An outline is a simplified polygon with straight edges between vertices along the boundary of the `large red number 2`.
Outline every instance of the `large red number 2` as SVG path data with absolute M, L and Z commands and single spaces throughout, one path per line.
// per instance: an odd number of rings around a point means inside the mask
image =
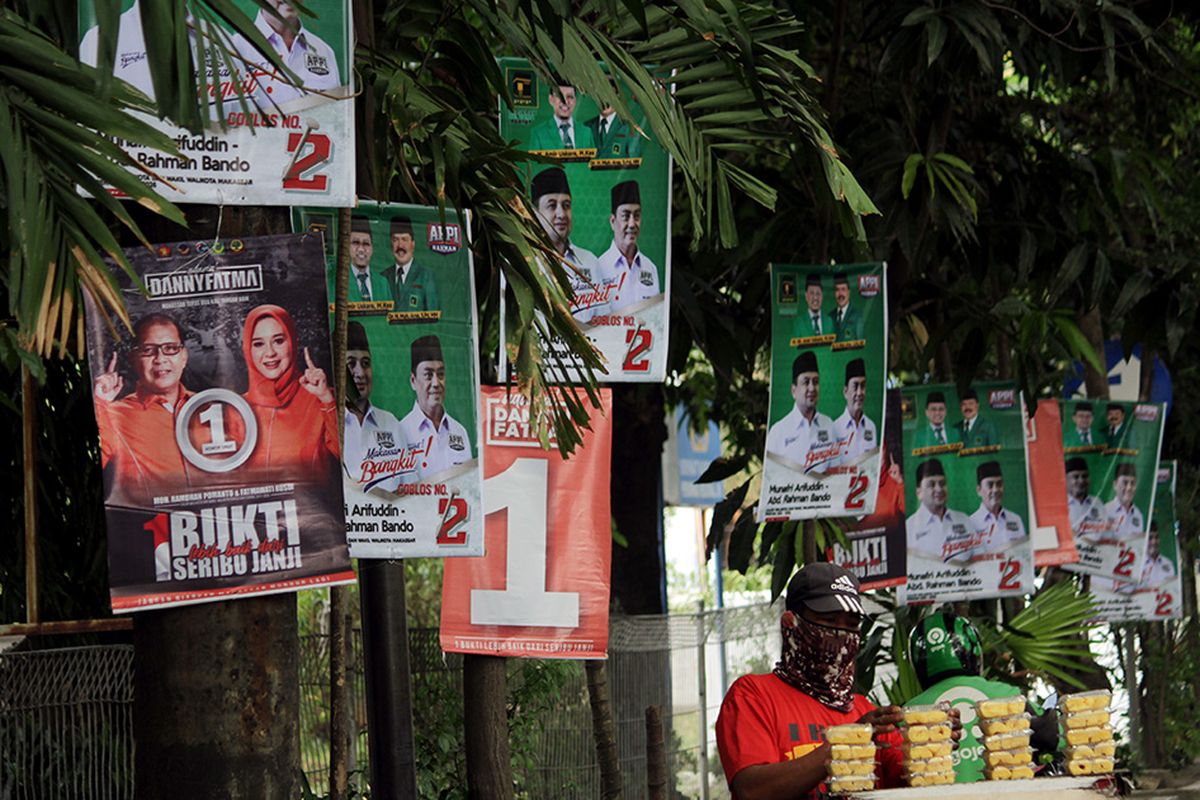
M 1173 597 L 1171 593 L 1167 592 L 1160 592 L 1156 594 L 1156 607 L 1154 612 L 1156 616 L 1169 616 L 1171 612 L 1171 608 Z
M 311 146 L 311 150 L 306 154 L 301 153 L 294 160 L 283 180 L 283 188 L 287 190 L 312 191 L 326 191 L 329 176 L 322 174 L 306 177 L 302 176 L 329 161 L 332 147 L 330 138 L 323 134 L 317 134 L 310 131 L 306 140 L 303 133 L 290 133 L 287 144 L 287 152 L 295 155 L 303 140 L 306 146 Z
M 1021 569 L 1021 564 L 1018 560 L 1010 559 L 1003 562 L 1000 566 L 1001 577 L 998 588 L 1004 591 L 1015 591 L 1020 589 L 1020 584 L 1019 580 Z
M 845 505 L 845 509 L 863 509 L 865 504 L 865 495 L 869 485 L 869 480 L 867 476 L 863 475 L 856 475 L 851 478 L 849 492 L 846 498 Z
M 1113 569 L 1113 574 L 1127 578 L 1131 578 L 1131 568 L 1135 559 L 1135 552 L 1129 549 L 1122 548 L 1119 553 L 1118 562 L 1117 566 Z
M 630 345 L 623 366 L 623 370 L 640 372 L 649 371 L 651 362 L 643 356 L 652 346 L 652 334 L 649 330 L 638 328 L 626 330 L 626 344 Z
M 467 531 L 464 525 L 468 517 L 468 505 L 465 499 L 457 497 L 445 498 L 439 498 L 438 511 L 442 516 L 444 520 L 436 540 L 438 544 L 453 545 L 459 545 L 466 544 Z M 447 518 L 447 509 L 451 511 Z

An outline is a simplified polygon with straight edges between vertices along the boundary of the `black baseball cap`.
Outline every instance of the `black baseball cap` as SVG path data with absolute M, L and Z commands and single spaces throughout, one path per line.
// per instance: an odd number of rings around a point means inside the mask
M 833 563 L 818 562 L 805 565 L 790 579 L 785 596 L 786 609 L 799 614 L 803 606 L 820 613 L 847 612 L 861 615 L 865 614 L 859 595 L 860 581 L 848 570 Z

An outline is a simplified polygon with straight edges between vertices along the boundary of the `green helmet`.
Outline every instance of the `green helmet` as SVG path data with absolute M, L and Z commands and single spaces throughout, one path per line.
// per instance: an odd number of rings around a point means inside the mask
M 909 643 L 909 655 L 922 688 L 927 688 L 938 681 L 956 675 L 979 675 L 982 667 L 982 650 L 978 630 L 965 618 L 952 613 L 939 612 L 922 619 L 911 633 Z

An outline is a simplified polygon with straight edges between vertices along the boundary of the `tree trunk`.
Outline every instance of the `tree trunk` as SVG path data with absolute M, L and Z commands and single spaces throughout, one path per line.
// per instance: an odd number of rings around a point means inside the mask
M 646 739 L 647 785 L 649 800 L 668 800 L 668 776 L 661 707 L 656 705 L 646 707 Z
M 466 723 L 466 756 L 468 795 L 472 800 L 502 800 L 513 797 L 513 781 L 506 709 L 507 691 L 506 660 L 502 657 L 469 654 L 464 656 L 463 668 L 464 690 L 464 717 Z
M 142 612 L 134 615 L 135 669 L 134 721 L 136 742 L 135 781 L 139 797 L 169 797 L 173 799 L 298 797 L 300 773 L 298 725 L 298 643 L 295 594 L 283 594 L 202 604 L 198 606 Z M 259 236 L 290 231 L 288 209 L 251 206 L 231 208 L 181 205 L 191 225 L 185 229 L 135 206 L 127 207 L 151 241 Z
M 229 798 L 292 798 L 300 796 L 300 768 L 297 708 L 299 703 L 297 672 L 299 655 L 295 595 L 290 593 L 138 613 L 134 618 L 134 690 L 135 780 L 138 796 L 184 800 L 213 800 Z
M 593 730 L 601 776 L 601 797 L 605 800 L 616 800 L 622 797 L 622 779 L 611 708 L 609 700 L 606 661 L 596 659 L 585 661 L 588 689 L 592 715 Z

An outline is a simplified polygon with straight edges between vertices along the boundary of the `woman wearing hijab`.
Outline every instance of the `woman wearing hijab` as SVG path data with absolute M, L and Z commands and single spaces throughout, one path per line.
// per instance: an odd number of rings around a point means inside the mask
M 298 344 L 294 323 L 287 310 L 275 305 L 260 305 L 252 310 L 245 320 L 243 334 L 243 353 L 248 369 L 249 385 L 245 397 L 253 408 L 258 427 L 258 441 L 248 464 L 251 470 L 268 470 L 279 468 L 307 467 L 314 479 L 322 479 L 339 462 L 339 452 L 335 398 L 324 371 L 315 365 L 306 347 L 303 352 L 306 368 L 302 370 L 297 362 Z

